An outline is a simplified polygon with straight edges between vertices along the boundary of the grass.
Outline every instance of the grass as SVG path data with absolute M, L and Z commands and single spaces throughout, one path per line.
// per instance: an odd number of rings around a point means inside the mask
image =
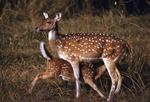
M 60 3 L 53 2 L 50 10 L 47 9 L 50 7 L 45 4 L 52 2 L 50 0 L 42 4 L 35 0 L 33 0 L 28 6 L 25 0 L 23 0 L 25 5 L 23 6 L 20 2 L 20 6 L 14 5 L 13 10 L 10 6 L 9 2 L 7 2 L 4 8 L 0 18 L 0 82 L 0 99 L 2 102 L 13 101 L 21 101 L 25 102 L 34 101 L 39 101 L 62 102 L 71 102 L 75 101 L 82 102 L 95 102 L 99 101 L 106 102 L 106 100 L 101 98 L 92 88 L 87 90 L 85 86 L 81 89 L 81 95 L 79 99 L 75 99 L 75 83 L 70 82 L 68 88 L 62 88 L 62 82 L 61 78 L 44 80 L 37 82 L 34 88 L 32 95 L 27 93 L 29 86 L 32 81 L 37 74 L 46 70 L 46 60 L 42 56 L 39 49 L 39 44 L 42 40 L 47 43 L 47 32 L 41 32 L 37 33 L 34 29 L 35 25 L 39 24 L 44 18 L 41 11 L 46 11 L 51 14 L 55 14 L 59 11 L 56 8 L 60 6 Z M 129 58 L 125 62 L 120 62 L 121 66 L 121 69 L 119 69 L 123 78 L 122 86 L 119 94 L 115 94 L 113 101 L 120 102 L 148 102 L 150 93 L 150 41 L 150 31 L 145 31 L 132 24 L 125 22 L 121 16 L 117 14 L 115 10 L 109 10 L 111 11 L 102 12 L 102 14 L 95 16 L 91 14 L 77 13 L 72 16 L 66 19 L 64 14 L 62 18 L 58 23 L 59 31 L 62 34 L 75 32 L 76 33 L 81 32 L 81 33 L 94 32 L 99 32 L 107 34 L 111 34 L 116 36 L 126 41 L 131 45 L 132 51 Z M 128 21 L 138 25 L 143 28 L 149 30 L 150 28 L 150 14 L 140 15 L 142 16 L 132 15 L 124 18 Z M 106 91 L 105 96 L 107 97 L 109 93 L 111 82 L 107 70 L 102 76 L 100 80 L 102 86 Z M 50 49 L 54 57 L 58 57 L 57 53 Z M 66 6 L 64 3 L 62 7 Z M 26 9 L 24 8 L 29 7 Z

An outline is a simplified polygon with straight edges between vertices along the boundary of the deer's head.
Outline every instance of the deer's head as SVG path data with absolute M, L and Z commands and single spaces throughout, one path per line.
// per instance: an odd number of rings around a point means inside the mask
M 60 12 L 56 14 L 55 18 L 50 18 L 47 13 L 43 12 L 44 17 L 45 17 L 44 21 L 37 26 L 35 28 L 37 32 L 42 31 L 47 31 L 45 30 L 49 31 L 55 29 L 56 29 L 56 25 L 57 21 L 59 21 L 61 17 L 62 14 Z

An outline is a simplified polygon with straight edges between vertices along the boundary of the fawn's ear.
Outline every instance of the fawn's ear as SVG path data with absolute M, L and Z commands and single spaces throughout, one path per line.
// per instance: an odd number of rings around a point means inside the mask
M 48 14 L 44 12 L 43 13 L 43 14 L 46 20 L 48 18 Z
M 62 15 L 62 13 L 60 12 L 56 14 L 55 19 L 57 21 L 59 21 Z

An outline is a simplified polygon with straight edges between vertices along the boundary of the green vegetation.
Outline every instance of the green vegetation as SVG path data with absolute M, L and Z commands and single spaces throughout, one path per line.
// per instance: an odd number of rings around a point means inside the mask
M 61 78 L 44 80 L 37 82 L 34 88 L 32 95 L 27 93 L 29 86 L 32 81 L 37 74 L 46 70 L 46 60 L 42 56 L 39 49 L 39 44 L 42 40 L 47 43 L 47 32 L 35 32 L 34 27 L 41 22 L 44 18 L 42 12 L 47 12 L 53 16 L 58 12 L 62 11 L 62 19 L 58 23 L 59 28 L 59 32 L 63 34 L 68 33 L 76 33 L 99 32 L 107 34 L 111 34 L 116 36 L 126 41 L 131 45 L 132 51 L 130 55 L 124 62 L 120 62 L 121 67 L 120 71 L 123 78 L 122 86 L 119 94 L 115 94 L 113 101 L 118 102 L 148 102 L 150 93 L 150 13 L 144 13 L 146 9 L 142 12 L 145 14 L 128 14 L 124 11 L 120 11 L 118 8 L 112 7 L 111 9 L 107 10 L 93 8 L 93 6 L 89 6 L 90 2 L 86 2 L 81 0 L 82 6 L 79 2 L 64 0 L 31 0 L 33 1 L 25 0 L 0 0 L 0 3 L 3 4 L 3 8 L 1 8 L 0 17 L 0 83 L 0 102 L 20 101 L 25 102 L 34 101 L 67 102 L 71 102 L 75 101 L 80 102 L 96 102 L 100 101 L 105 102 L 106 100 L 100 97 L 97 92 L 92 89 L 87 90 L 84 86 L 81 90 L 81 95 L 79 99 L 75 99 L 75 83 L 70 82 L 68 88 L 62 88 L 62 82 Z M 107 97 L 109 93 L 111 82 L 109 75 L 108 75 L 107 70 L 101 77 L 100 81 L 102 85 L 101 85 L 106 91 L 105 96 Z M 54 52 L 50 49 L 53 56 L 58 57 L 56 52 Z M 75 7 L 83 7 L 82 11 Z

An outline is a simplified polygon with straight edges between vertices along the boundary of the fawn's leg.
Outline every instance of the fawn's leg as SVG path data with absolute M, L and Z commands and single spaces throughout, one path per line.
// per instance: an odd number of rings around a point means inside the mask
M 105 97 L 99 90 L 93 81 L 93 79 L 89 78 L 91 79 L 87 78 L 84 77 L 85 82 L 87 82 L 94 90 L 98 92 L 100 96 L 105 98 Z
M 106 69 L 105 65 L 103 65 L 97 68 L 96 67 L 97 76 L 96 74 L 95 79 L 96 81 L 99 77 L 100 79 L 100 77 L 105 70 Z
M 45 73 L 41 73 L 36 76 L 31 84 L 29 88 L 29 91 L 27 92 L 32 93 L 32 90 L 38 80 L 43 79 L 53 78 L 55 74 L 54 73 L 44 72 Z

